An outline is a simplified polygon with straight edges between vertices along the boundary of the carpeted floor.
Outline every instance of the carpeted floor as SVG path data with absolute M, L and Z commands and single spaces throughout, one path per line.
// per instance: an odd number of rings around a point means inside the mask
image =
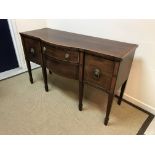
M 81 113 L 78 109 L 78 81 L 68 79 L 58 76 L 54 74 L 48 76 L 49 82 L 49 92 L 45 92 L 42 77 L 42 73 L 40 68 L 33 70 L 34 84 L 30 84 L 28 77 L 28 72 L 11 78 L 6 80 L 0 81 L 0 134 L 57 134 L 83 134 L 87 135 L 98 134 L 120 134 L 136 134 L 148 115 L 123 102 L 121 106 L 116 105 L 116 99 L 114 100 L 112 110 L 110 117 L 109 126 L 104 126 L 103 122 L 105 114 L 105 110 L 107 101 L 107 94 L 100 90 L 91 87 L 85 84 L 85 93 L 83 102 L 84 106 L 84 109 Z

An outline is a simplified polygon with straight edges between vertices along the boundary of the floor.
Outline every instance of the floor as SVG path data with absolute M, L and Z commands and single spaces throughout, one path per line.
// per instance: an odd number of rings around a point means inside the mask
M 121 106 L 116 104 L 117 99 L 114 99 L 112 110 L 108 126 L 104 126 L 103 122 L 104 120 L 106 106 L 107 100 L 107 94 L 100 90 L 89 86 L 85 84 L 85 91 L 83 103 L 85 107 L 81 113 L 78 109 L 78 81 L 63 78 L 54 74 L 48 76 L 49 92 L 45 92 L 44 87 L 41 70 L 40 68 L 33 70 L 34 84 L 30 84 L 28 76 L 28 72 L 6 80 L 0 81 L 0 134 L 13 134 L 18 135 L 29 134 L 34 135 L 38 134 L 55 135 L 74 135 L 72 134 L 81 135 L 122 135 L 135 135 L 141 127 L 144 121 L 147 119 L 148 115 L 145 113 L 123 102 Z
M 155 118 L 154 118 L 151 123 L 148 127 L 146 131 L 145 130 L 145 135 L 155 135 Z

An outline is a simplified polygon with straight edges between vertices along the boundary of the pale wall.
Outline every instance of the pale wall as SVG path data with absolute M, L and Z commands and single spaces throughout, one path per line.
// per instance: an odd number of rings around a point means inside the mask
M 14 29 L 14 39 L 16 43 L 17 49 L 17 55 L 19 58 L 20 62 L 20 66 L 21 70 L 25 71 L 27 69 L 25 60 L 24 55 L 23 47 L 22 45 L 21 38 L 19 34 L 19 32 L 29 31 L 31 30 L 38 29 L 46 27 L 46 20 L 44 19 L 14 19 L 16 20 L 11 20 L 12 25 Z M 35 67 L 37 67 L 37 65 L 32 63 L 32 68 Z
M 47 20 L 47 27 L 57 29 L 78 33 L 94 36 L 111 39 L 127 42 L 139 44 L 134 60 L 129 78 L 126 91 L 125 92 L 125 98 L 133 102 L 155 114 L 155 20 L 58 20 Z
M 15 20 L 18 31 L 19 32 L 27 31 L 37 29 L 46 27 L 46 20 L 42 19 L 17 19 Z

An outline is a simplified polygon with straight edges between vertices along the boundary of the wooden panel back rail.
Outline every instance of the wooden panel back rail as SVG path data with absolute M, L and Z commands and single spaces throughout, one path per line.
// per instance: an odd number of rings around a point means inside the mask
M 82 105 L 84 82 L 93 86 L 101 89 L 108 93 L 108 101 L 104 123 L 106 126 L 108 123 L 109 117 L 115 92 L 121 87 L 121 91 L 119 101 L 118 99 L 118 104 L 122 103 L 121 102 L 122 98 L 128 78 L 129 74 L 135 51 L 138 46 L 136 44 L 132 44 L 104 39 L 88 36 L 72 33 L 46 28 L 36 30 L 20 33 L 22 40 L 29 75 L 31 84 L 33 81 L 31 70 L 30 61 L 34 62 L 41 65 L 44 81 L 45 86 L 45 90 L 48 91 L 47 76 L 46 68 L 54 72 L 59 75 L 74 79 L 79 80 L 79 110 L 82 111 Z

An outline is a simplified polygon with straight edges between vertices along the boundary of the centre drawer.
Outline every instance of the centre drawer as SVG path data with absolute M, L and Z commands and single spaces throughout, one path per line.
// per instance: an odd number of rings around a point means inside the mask
M 62 76 L 73 79 L 78 79 L 79 77 L 79 65 L 73 64 L 66 62 L 51 58 L 52 57 L 46 56 L 45 55 L 46 62 L 45 60 L 46 66 L 47 68 L 51 70 L 55 73 Z
M 65 48 L 61 46 L 47 45 L 44 44 L 43 47 L 44 51 L 45 49 L 44 54 L 50 57 L 54 58 L 58 60 L 64 61 L 77 64 L 78 62 L 79 64 L 79 53 L 76 49 L 70 48 L 65 47 Z
M 84 76 L 84 81 L 90 83 L 90 84 L 92 83 L 106 90 L 109 90 L 111 85 L 111 81 L 113 73 L 114 67 L 114 62 L 110 60 L 105 59 L 101 57 L 94 56 L 92 55 L 87 54 L 85 55 L 85 59 Z

